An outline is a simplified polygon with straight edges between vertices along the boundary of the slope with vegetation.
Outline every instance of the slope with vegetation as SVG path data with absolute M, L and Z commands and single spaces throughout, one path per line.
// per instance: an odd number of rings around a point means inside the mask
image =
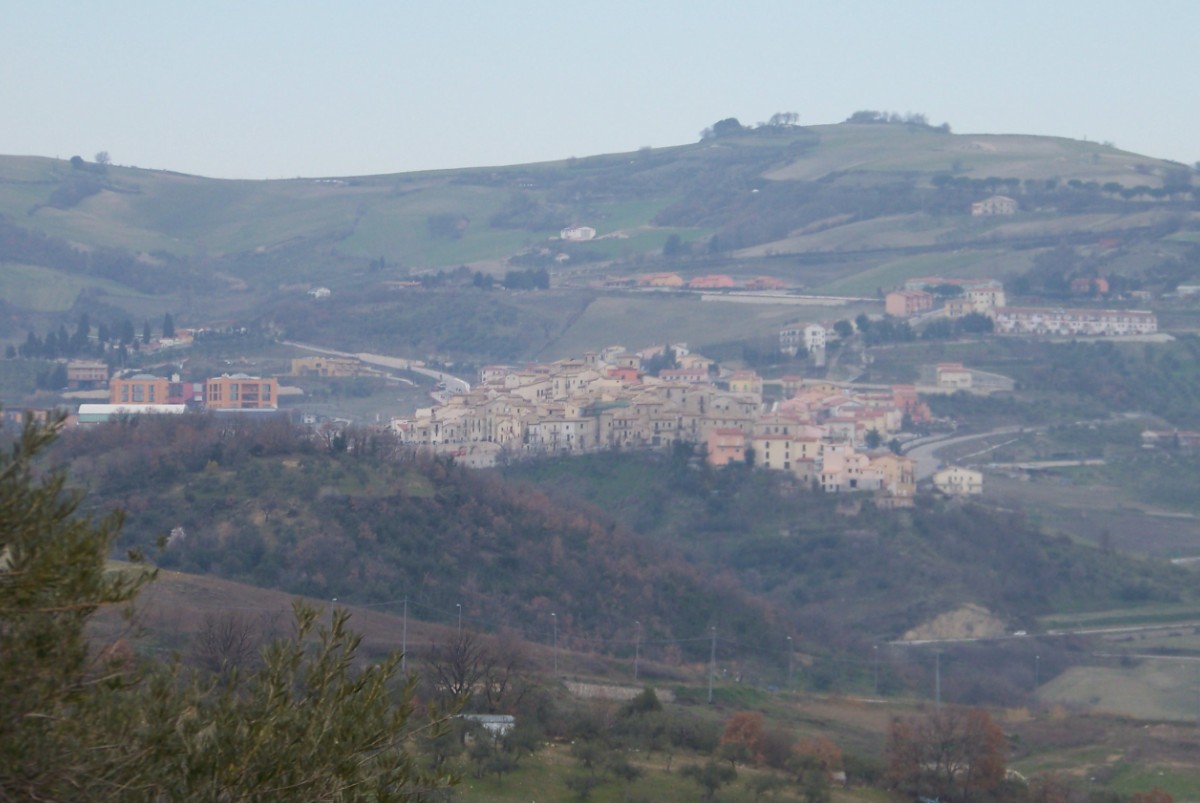
M 1090 249 L 1101 241 L 1131 278 L 1178 283 L 1197 273 L 1194 265 L 1181 275 L 1152 277 L 1148 266 L 1185 251 L 1196 229 L 1195 196 L 1188 168 L 1097 144 L 1049 138 L 953 134 L 912 117 L 860 112 L 845 124 L 801 127 L 786 116 L 754 128 L 722 120 L 698 144 L 530 165 L 395 175 L 277 181 L 225 181 L 76 160 L 0 157 L 0 260 L 14 289 L 1 337 L 16 341 L 30 328 L 106 305 L 140 315 L 153 303 L 155 316 L 170 308 L 187 326 L 229 316 L 263 319 L 298 337 L 304 330 L 295 308 L 310 286 L 327 286 L 344 299 L 331 346 L 369 343 L 374 350 L 433 349 L 482 361 L 534 354 L 572 326 L 554 310 L 586 307 L 588 282 L 609 273 L 624 274 L 665 267 L 687 273 L 771 274 L 796 285 L 868 295 L 914 276 L 940 272 L 1013 276 L 1028 269 L 1031 258 L 1063 244 Z M 464 266 L 468 280 L 458 293 L 504 309 L 492 285 L 512 270 L 550 269 L 553 286 L 576 293 L 571 301 L 533 293 L 513 305 L 540 323 L 518 336 L 505 331 L 504 316 L 481 322 L 481 337 L 440 338 L 421 335 L 428 322 L 407 313 L 430 300 L 394 286 Z M 1012 218 L 972 219 L 969 204 L 998 192 L 1017 198 L 1021 212 Z M 558 241 L 558 230 L 573 223 L 595 227 L 598 237 L 588 242 Z M 29 292 L 31 279 L 62 289 L 54 298 Z

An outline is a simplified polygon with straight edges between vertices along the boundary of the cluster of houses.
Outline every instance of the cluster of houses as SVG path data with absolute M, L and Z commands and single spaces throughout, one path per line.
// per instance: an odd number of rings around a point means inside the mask
M 931 277 L 910 280 L 900 289 L 888 293 L 885 297 L 885 312 L 896 317 L 913 318 L 937 313 L 955 319 L 975 312 L 992 318 L 996 334 L 1067 336 L 1121 336 L 1155 334 L 1158 330 L 1156 316 L 1150 311 L 1079 308 L 1007 307 L 1003 285 L 995 279 L 958 279 Z M 956 286 L 961 292 L 941 299 L 942 307 L 935 309 L 939 296 L 930 290 Z M 1105 290 L 1108 284 L 1101 279 L 1085 280 L 1090 288 L 1093 282 L 1102 282 Z
M 142 373 L 106 378 L 109 396 L 108 403 L 81 404 L 78 413 L 78 424 L 101 423 L 115 416 L 144 413 L 180 413 L 190 409 L 203 409 L 217 411 L 273 411 L 278 409 L 279 389 L 278 379 L 255 377 L 240 373 L 209 378 L 201 382 L 184 382 L 177 374 L 169 378 Z M 100 380 L 92 379 L 88 383 L 95 386 Z
M 912 421 L 928 420 L 929 411 L 910 384 L 877 391 L 856 391 L 790 376 L 779 380 L 781 400 L 764 404 L 764 379 L 748 369 L 720 374 L 713 362 L 678 345 L 672 348 L 679 367 L 661 370 L 657 376 L 644 372 L 646 364 L 665 350 L 661 346 L 633 354 L 617 346 L 576 359 L 522 366 L 485 366 L 478 385 L 437 406 L 418 410 L 414 418 L 394 419 L 390 426 L 404 444 L 454 456 L 468 466 L 489 466 L 518 456 L 630 449 L 667 449 L 679 441 L 700 446 L 709 464 L 747 463 L 788 473 L 827 492 L 875 491 L 887 505 L 909 504 L 915 487 L 914 461 L 886 451 L 869 451 L 901 430 L 906 415 Z

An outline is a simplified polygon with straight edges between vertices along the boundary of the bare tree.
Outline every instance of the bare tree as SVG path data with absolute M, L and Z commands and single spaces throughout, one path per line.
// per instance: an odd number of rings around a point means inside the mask
M 533 685 L 525 655 L 514 639 L 499 639 L 464 630 L 446 642 L 433 644 L 427 657 L 428 677 L 443 705 L 459 700 L 471 698 L 477 701 L 476 706 L 490 713 L 514 709 Z
M 229 611 L 218 614 L 206 614 L 201 627 L 194 636 L 191 651 L 192 661 L 198 666 L 215 674 L 224 675 L 234 670 L 250 667 L 256 659 L 262 640 L 262 629 L 251 619 L 236 611 Z

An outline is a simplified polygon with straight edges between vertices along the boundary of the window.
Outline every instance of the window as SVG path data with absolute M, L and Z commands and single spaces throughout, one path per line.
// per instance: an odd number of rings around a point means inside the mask
M 129 386 L 122 384 L 120 388 L 120 402 L 129 402 Z
M 141 384 L 135 384 L 133 387 L 133 392 L 132 397 L 134 403 L 140 403 L 144 401 L 145 386 Z
M 229 386 L 230 392 L 230 401 L 238 401 L 239 397 L 239 387 L 235 382 Z
M 148 400 L 151 404 L 156 402 L 156 385 L 148 385 Z

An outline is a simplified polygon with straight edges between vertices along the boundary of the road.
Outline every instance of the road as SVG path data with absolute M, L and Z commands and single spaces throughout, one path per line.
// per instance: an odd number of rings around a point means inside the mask
M 935 455 L 938 450 L 950 446 L 975 440 L 983 439 L 1010 434 L 1031 432 L 1041 428 L 1035 428 L 1019 426 L 1009 426 L 985 432 L 956 436 L 951 436 L 936 440 L 923 442 L 907 450 L 904 454 L 916 461 L 916 480 L 929 479 L 937 469 L 939 462 Z
M 471 387 L 470 383 L 463 379 L 447 373 L 426 367 L 419 361 L 367 353 L 349 353 L 292 341 L 280 341 L 284 344 L 316 353 L 358 360 L 364 363 L 392 369 L 408 371 L 429 377 L 444 383 L 448 394 L 468 393 Z
M 986 642 L 995 642 L 1077 636 L 1121 637 L 1140 633 L 1190 631 L 1200 627 L 1200 622 L 1188 620 L 1176 622 L 1118 626 L 1087 627 L 1052 629 L 1044 632 L 1024 634 L 1013 634 L 968 638 L 923 639 L 917 640 L 900 640 L 888 642 L 890 645 L 911 647 Z

